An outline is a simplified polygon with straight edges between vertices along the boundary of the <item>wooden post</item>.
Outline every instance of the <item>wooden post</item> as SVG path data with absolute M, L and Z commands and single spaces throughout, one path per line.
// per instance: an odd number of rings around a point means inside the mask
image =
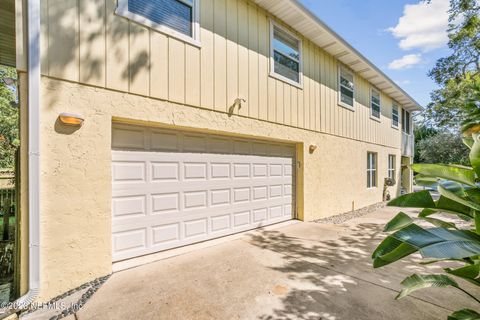
M 3 239 L 4 241 L 9 240 L 9 221 L 11 209 L 11 199 L 9 198 L 7 198 L 4 203 L 2 211 L 3 211 Z

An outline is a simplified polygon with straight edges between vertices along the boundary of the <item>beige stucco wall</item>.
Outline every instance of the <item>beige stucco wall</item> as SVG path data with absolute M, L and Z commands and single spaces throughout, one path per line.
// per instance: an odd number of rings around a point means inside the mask
M 400 149 L 343 138 L 332 135 L 236 116 L 230 117 L 224 113 L 181 105 L 134 95 L 42 77 L 41 134 L 41 287 L 40 300 L 46 300 L 95 278 L 111 273 L 111 131 L 112 121 L 125 121 L 140 124 L 181 128 L 284 141 L 297 145 L 298 155 L 303 167 L 299 169 L 297 195 L 299 219 L 311 220 L 344 212 L 382 201 L 382 182 L 387 173 L 388 154 L 396 154 L 398 170 L 400 166 Z M 366 189 L 366 161 L 367 151 L 378 152 L 379 168 L 379 188 Z M 84 126 L 77 130 L 60 125 L 56 119 L 61 112 L 79 113 L 85 117 Z M 311 155 L 308 150 L 310 144 L 318 144 L 318 149 Z

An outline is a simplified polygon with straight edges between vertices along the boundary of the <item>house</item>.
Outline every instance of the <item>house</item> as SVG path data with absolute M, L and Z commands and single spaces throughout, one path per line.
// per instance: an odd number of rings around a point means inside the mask
M 123 263 L 155 259 L 158 252 L 293 219 L 309 221 L 357 209 L 382 201 L 384 179 L 389 176 L 397 181 L 389 190 L 393 197 L 411 189 L 411 171 L 405 166 L 411 163 L 413 154 L 412 113 L 421 109 L 418 103 L 374 65 L 297 1 L 293 0 L 1 0 L 12 4 L 10 45 L 5 45 L 2 63 L 15 65 L 19 73 L 22 145 L 20 293 L 27 299 L 46 300 L 95 278 L 109 274 Z

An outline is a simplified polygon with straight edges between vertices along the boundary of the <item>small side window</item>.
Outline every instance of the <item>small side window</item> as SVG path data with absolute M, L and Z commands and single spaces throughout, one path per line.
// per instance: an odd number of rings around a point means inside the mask
M 394 155 L 389 155 L 388 158 L 388 177 L 391 179 L 395 180 L 396 178 L 396 156 Z
M 302 72 L 301 70 L 302 66 L 301 61 L 302 58 L 301 53 L 301 42 L 299 38 L 272 22 L 271 23 L 271 75 L 283 81 L 297 86 L 301 85 Z
M 372 152 L 368 152 L 367 155 L 367 188 L 373 188 L 377 186 L 377 154 Z
M 376 119 L 380 119 L 381 109 L 381 98 L 380 94 L 377 90 L 373 89 L 371 91 L 371 117 L 375 118 Z
M 344 68 L 340 67 L 339 70 L 339 105 L 350 109 L 354 109 L 354 94 L 355 92 L 354 77 L 353 73 L 349 71 Z
M 394 104 L 392 106 L 392 125 L 394 128 L 398 128 L 399 122 L 399 113 L 398 106 Z

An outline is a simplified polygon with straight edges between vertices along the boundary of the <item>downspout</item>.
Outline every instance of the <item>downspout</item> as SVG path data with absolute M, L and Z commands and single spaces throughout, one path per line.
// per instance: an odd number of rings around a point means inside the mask
M 28 197 L 29 249 L 28 259 L 29 279 L 29 291 L 15 302 L 15 307 L 21 310 L 27 308 L 38 297 L 40 285 L 40 250 L 39 246 L 40 234 L 40 147 L 40 26 L 40 0 L 27 0 L 27 25 L 28 57 L 27 69 L 28 93 Z

